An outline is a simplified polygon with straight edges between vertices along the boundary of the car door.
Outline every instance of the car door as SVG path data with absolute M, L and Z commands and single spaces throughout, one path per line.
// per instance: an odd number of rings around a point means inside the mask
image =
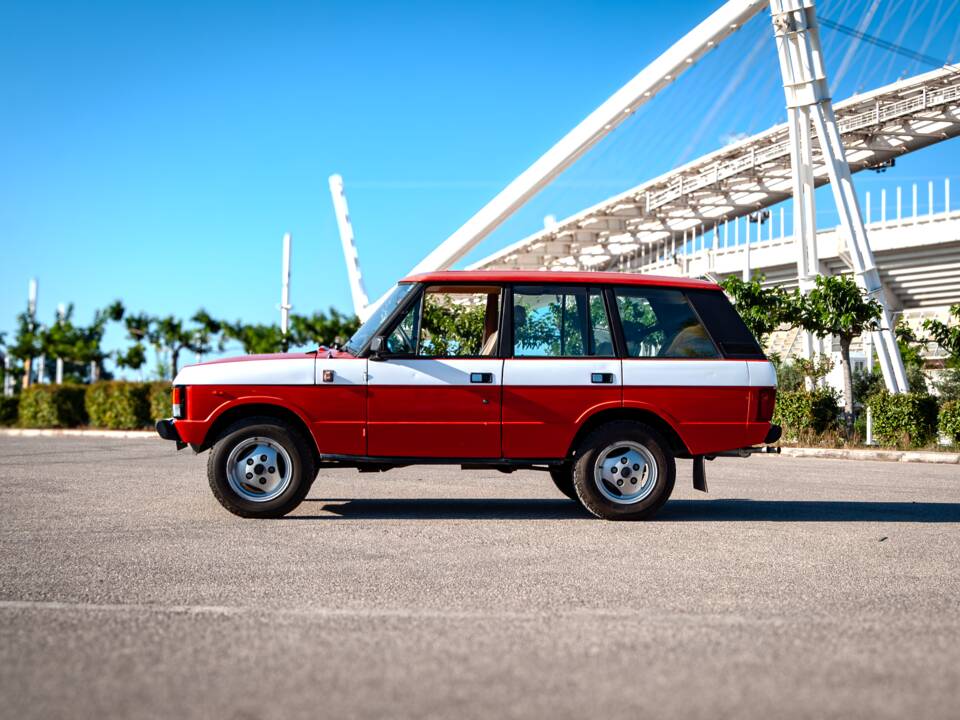
M 501 457 L 500 429 L 502 361 L 498 355 L 502 288 L 494 286 L 437 286 L 425 286 L 413 304 L 385 337 L 384 348 L 379 359 L 371 358 L 368 364 L 367 425 L 367 454 L 376 457 L 395 457 L 481 459 Z
M 744 360 L 724 358 L 683 291 L 676 287 L 626 286 L 613 289 L 625 346 L 623 365 L 624 387 L 624 407 L 654 412 L 672 425 L 694 455 L 741 446 L 750 413 L 750 380 L 747 364 Z
M 503 456 L 510 458 L 557 458 L 565 455 L 582 421 L 599 410 L 621 407 L 621 364 L 616 354 L 604 292 L 596 288 L 546 284 L 513 287 L 511 294 L 511 315 L 509 348 L 505 350 L 503 400 Z

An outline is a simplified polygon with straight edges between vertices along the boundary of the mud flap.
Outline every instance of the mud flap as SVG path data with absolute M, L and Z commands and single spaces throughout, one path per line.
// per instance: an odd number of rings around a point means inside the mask
M 694 489 L 704 492 L 708 492 L 707 482 L 705 468 L 705 461 L 703 456 L 697 456 L 693 458 L 693 485 Z

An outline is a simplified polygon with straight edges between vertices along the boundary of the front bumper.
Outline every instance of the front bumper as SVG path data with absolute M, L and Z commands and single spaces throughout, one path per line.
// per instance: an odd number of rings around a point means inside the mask
M 186 447 L 187 443 L 182 440 L 180 436 L 177 428 L 173 419 L 161 419 L 156 424 L 156 430 L 158 434 L 162 439 L 174 441 L 178 450 Z

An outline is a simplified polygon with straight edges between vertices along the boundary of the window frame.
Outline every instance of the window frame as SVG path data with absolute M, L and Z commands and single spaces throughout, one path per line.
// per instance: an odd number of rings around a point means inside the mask
M 608 288 L 613 309 L 616 314 L 616 325 L 618 329 L 621 341 L 621 359 L 625 360 L 650 361 L 725 361 L 730 360 L 705 323 L 694 305 L 690 300 L 686 289 L 667 285 L 633 285 L 611 284 Z M 629 354 L 618 306 L 616 300 L 616 293 L 618 289 L 635 292 L 639 294 L 644 290 L 665 290 L 679 293 L 715 348 L 717 355 L 713 357 L 670 357 L 648 356 L 633 356 Z
M 415 345 L 413 353 L 395 353 L 381 352 L 381 357 L 389 359 L 446 360 L 486 360 L 503 358 L 501 353 L 503 338 L 502 331 L 504 319 L 508 286 L 500 282 L 481 283 L 473 282 L 445 282 L 441 283 L 418 283 L 418 287 L 411 295 L 409 301 L 398 308 L 396 314 L 391 316 L 376 335 L 388 337 L 392 334 L 410 311 L 416 306 L 415 329 Z M 434 355 L 426 356 L 420 354 L 422 322 L 425 298 L 428 288 L 439 286 L 454 288 L 461 287 L 465 288 L 476 287 L 479 285 L 500 288 L 500 302 L 498 322 L 498 334 L 497 345 L 493 354 L 489 355 Z
M 500 334 L 500 356 L 505 359 L 522 360 L 612 360 L 621 359 L 623 349 L 619 317 L 612 314 L 610 305 L 611 297 L 610 286 L 605 284 L 548 282 L 526 282 L 511 284 L 508 289 L 509 306 L 510 310 L 506 312 L 507 303 L 505 299 L 501 315 L 508 322 L 509 332 Z M 515 296 L 518 288 L 535 288 L 556 289 L 558 295 L 570 290 L 583 290 L 588 303 L 592 294 L 602 299 L 609 327 L 613 352 L 609 355 L 540 355 L 532 356 L 515 354 L 513 321 Z M 592 342 L 596 338 L 587 338 Z

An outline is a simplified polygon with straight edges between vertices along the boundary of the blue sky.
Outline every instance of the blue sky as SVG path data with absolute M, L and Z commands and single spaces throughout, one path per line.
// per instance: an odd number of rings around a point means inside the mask
M 75 302 L 79 321 L 89 321 L 94 309 L 119 297 L 130 309 L 189 317 L 199 306 L 229 319 L 272 322 L 278 315 L 281 235 L 294 234 L 293 303 L 297 312 L 351 304 L 326 180 L 332 172 L 343 174 L 368 290 L 378 296 L 563 134 L 695 23 L 719 6 L 719 1 L 647 2 L 426 3 L 160 2 L 35 3 L 8 1 L 0 37 L 0 273 L 0 331 L 11 331 L 31 276 L 40 278 L 40 315 L 49 322 L 59 301 Z M 767 16 L 757 18 L 646 107 L 481 246 L 476 259 L 538 228 L 546 212 L 563 216 L 717 147 L 739 132 L 754 133 L 784 119 L 783 102 Z M 933 55 L 957 54 L 956 16 L 937 29 L 934 3 L 910 3 L 917 20 L 879 12 L 868 31 Z M 863 188 L 944 176 L 959 166 L 960 144 L 950 142 L 904 159 L 889 173 L 857 176 Z M 927 68 L 864 46 L 838 88 L 837 99 Z M 821 14 L 854 26 L 870 2 L 820 2 Z M 824 33 L 829 70 L 838 67 L 848 39 Z M 830 222 L 831 202 L 820 202 L 825 224 Z M 121 343 L 120 331 L 111 331 L 110 344 Z

